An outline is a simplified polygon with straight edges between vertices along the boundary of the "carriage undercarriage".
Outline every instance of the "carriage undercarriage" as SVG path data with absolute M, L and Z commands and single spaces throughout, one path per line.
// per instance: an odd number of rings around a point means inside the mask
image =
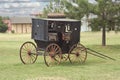
M 87 52 L 85 47 L 81 44 L 76 44 L 72 45 L 67 53 L 63 53 L 64 51 L 63 52 L 61 48 L 58 44 L 54 43 L 51 43 L 48 45 L 47 46 L 44 50 L 38 47 L 32 42 L 26 42 L 21 46 L 20 51 L 20 57 L 21 61 L 25 64 L 30 64 L 35 63 L 35 60 L 36 62 L 38 56 L 41 55 L 45 56 L 44 57 L 45 64 L 48 66 L 57 65 L 68 60 L 71 62 L 69 63 L 84 63 L 86 60 L 87 56 Z M 42 53 L 40 52 L 45 51 Z

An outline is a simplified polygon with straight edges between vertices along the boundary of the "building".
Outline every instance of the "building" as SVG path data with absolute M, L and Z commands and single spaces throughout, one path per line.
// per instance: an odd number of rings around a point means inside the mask
M 89 21 L 94 18 L 97 18 L 97 15 L 95 15 L 91 13 L 91 15 L 90 13 L 88 19 L 87 16 L 84 16 L 81 20 L 81 24 L 82 22 L 81 27 L 81 32 L 90 31 L 92 31 L 92 29 L 89 25 Z
M 31 33 L 31 31 L 32 21 L 30 17 L 10 17 L 11 27 L 12 32 L 17 33 Z

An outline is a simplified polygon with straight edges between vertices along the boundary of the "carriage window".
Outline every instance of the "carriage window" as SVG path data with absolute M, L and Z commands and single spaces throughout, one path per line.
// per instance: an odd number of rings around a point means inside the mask
M 49 33 L 48 35 L 49 39 L 48 37 L 49 41 L 57 41 L 57 33 Z

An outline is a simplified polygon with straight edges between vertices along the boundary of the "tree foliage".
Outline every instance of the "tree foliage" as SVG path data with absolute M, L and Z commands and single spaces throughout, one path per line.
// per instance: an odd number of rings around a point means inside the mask
M 43 11 L 43 17 L 48 17 L 46 16 L 50 13 L 64 13 L 64 6 L 62 5 L 63 3 L 59 0 L 54 0 L 54 2 L 52 1 L 51 0 L 50 4 L 45 7 Z
M 113 0 L 95 0 L 98 2 L 96 3 L 98 4 L 94 5 L 93 10 L 93 14 L 97 15 L 99 19 L 101 24 L 100 25 L 100 26 L 104 26 L 110 30 L 116 30 L 116 25 L 118 30 L 120 19 L 119 21 L 120 13 L 120 4 L 112 1 Z M 94 24 L 97 22 L 95 21 L 93 24 Z
M 88 0 L 75 0 L 72 2 L 65 0 L 63 0 L 65 9 L 64 11 L 67 16 L 68 17 L 74 19 L 82 20 L 80 19 L 82 18 L 86 15 L 88 18 L 90 11 L 91 13 L 91 8 L 89 7 L 92 7 L 92 4 L 89 3 Z
M 4 33 L 4 31 L 5 33 L 8 28 L 7 25 L 3 23 L 2 18 L 1 16 L 0 19 L 0 32 Z
M 100 31 L 101 29 L 101 25 L 100 27 L 101 23 L 99 19 L 99 18 L 94 18 L 90 20 L 90 24 L 89 25 L 92 29 L 92 31 Z

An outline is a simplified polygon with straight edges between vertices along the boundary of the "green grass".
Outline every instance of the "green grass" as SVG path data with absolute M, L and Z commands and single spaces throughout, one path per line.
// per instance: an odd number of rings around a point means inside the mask
M 104 60 L 100 58 L 95 57 L 89 54 L 87 60 L 85 64 L 70 64 L 69 61 L 68 61 L 52 67 L 47 67 L 44 63 L 43 56 L 39 56 L 36 62 L 36 63 L 29 65 L 23 65 L 19 57 L 19 50 L 21 45 L 26 41 L 33 41 L 31 38 L 30 34 L 0 34 L 0 80 L 120 80 L 120 33 L 116 34 L 113 32 L 107 33 L 107 46 L 103 47 L 101 45 L 101 32 L 82 32 L 81 35 L 81 43 L 85 45 L 87 47 L 110 56 L 116 59 L 116 61 L 109 60 Z

